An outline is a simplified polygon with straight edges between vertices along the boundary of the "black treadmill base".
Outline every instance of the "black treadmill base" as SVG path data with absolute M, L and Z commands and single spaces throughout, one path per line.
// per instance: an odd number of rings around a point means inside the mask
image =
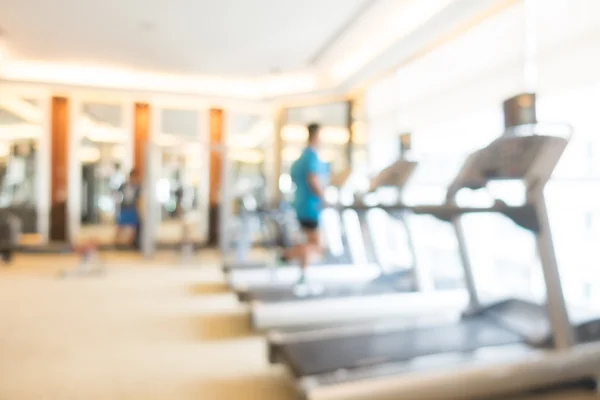
M 251 301 L 251 298 L 248 292 L 246 291 L 238 291 L 236 292 L 235 293 L 237 298 L 239 302 L 247 302 Z
M 458 324 L 454 323 L 437 326 L 402 330 L 380 334 L 370 334 L 340 338 L 330 338 L 308 342 L 288 343 L 281 347 L 279 353 L 282 359 L 290 368 L 296 377 L 314 376 L 331 372 L 341 369 L 351 370 L 368 366 L 409 361 L 424 356 L 457 352 L 470 352 L 480 348 L 522 343 L 521 337 L 497 324 L 494 320 L 484 317 L 468 319 Z
M 377 280 L 369 282 L 352 284 L 324 285 L 316 285 L 314 289 L 303 295 L 297 295 L 294 285 L 268 288 L 268 287 L 253 289 L 244 294 L 246 301 L 255 300 L 264 303 L 272 303 L 323 300 L 352 297 L 368 296 L 411 292 L 415 289 L 413 280 Z
M 595 378 L 590 377 L 588 378 L 583 378 L 578 380 L 558 383 L 541 387 L 537 387 L 526 391 L 513 392 L 506 393 L 499 395 L 484 397 L 480 397 L 472 400 L 504 400 L 511 396 L 537 396 L 546 395 L 558 392 L 571 391 L 585 391 L 594 392 L 598 390 L 598 385 Z
M 228 273 L 239 270 L 239 271 L 246 270 L 261 269 L 266 268 L 268 264 L 266 261 L 262 262 L 257 260 L 257 262 L 235 263 L 225 263 L 221 266 L 224 273 Z

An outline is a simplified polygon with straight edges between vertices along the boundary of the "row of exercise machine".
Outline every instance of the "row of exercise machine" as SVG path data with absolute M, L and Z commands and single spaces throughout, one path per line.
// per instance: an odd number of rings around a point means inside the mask
M 344 228 L 343 246 L 346 251 L 325 258 L 329 262 L 309 267 L 307 279 L 319 285 L 318 290 L 298 294 L 293 283 L 300 273 L 297 266 L 224 265 L 229 284 L 241 300 L 250 303 L 254 327 L 267 333 L 270 361 L 285 364 L 298 383 L 302 398 L 314 400 L 351 399 L 427 399 L 474 398 L 517 393 L 560 385 L 595 384 L 600 368 L 600 319 L 584 311 L 571 309 L 564 298 L 544 196 L 544 189 L 570 138 L 535 133 L 521 136 L 512 131 L 470 155 L 447 190 L 446 202 L 442 205 L 410 206 L 401 204 L 375 207 L 401 221 L 409 214 L 429 215 L 453 225 L 463 271 L 464 289 L 449 288 L 416 265 L 403 267 L 382 265 L 376 254 L 375 236 L 367 215 L 374 211 L 363 203 L 324 211 L 337 214 Z M 460 218 L 465 214 L 498 213 L 534 234 L 546 289 L 546 305 L 517 298 L 493 299 L 478 289 L 466 245 Z M 483 189 L 490 181 L 521 180 L 526 188 L 526 202 L 516 207 L 500 201 L 489 207 L 461 207 L 456 200 L 460 189 Z M 393 183 L 402 188 L 417 168 L 417 163 L 400 160 L 379 175 L 379 184 Z

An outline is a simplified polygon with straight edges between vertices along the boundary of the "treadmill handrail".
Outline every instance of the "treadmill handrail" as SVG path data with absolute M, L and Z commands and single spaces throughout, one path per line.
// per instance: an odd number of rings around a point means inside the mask
M 508 205 L 502 202 L 498 202 L 492 206 L 486 207 L 465 207 L 447 203 L 439 205 L 425 205 L 411 206 L 403 204 L 387 205 L 378 205 L 374 206 L 361 204 L 356 204 L 349 206 L 341 207 L 344 209 L 365 210 L 379 208 L 389 213 L 391 216 L 398 217 L 395 213 L 407 211 L 420 215 L 430 215 L 446 222 L 450 222 L 457 217 L 465 214 L 484 213 L 498 213 L 506 216 L 519 226 L 535 233 L 540 232 L 540 224 L 536 212 L 535 205 L 528 203 L 522 205 L 514 206 Z
M 425 215 L 431 215 L 443 221 L 450 222 L 459 216 L 467 214 L 482 213 L 498 213 L 503 215 L 510 219 L 516 224 L 523 228 L 535 233 L 540 231 L 540 225 L 534 205 L 528 203 L 517 206 L 510 206 L 500 202 L 492 206 L 488 207 L 466 207 L 450 204 L 416 206 L 408 207 L 414 214 Z

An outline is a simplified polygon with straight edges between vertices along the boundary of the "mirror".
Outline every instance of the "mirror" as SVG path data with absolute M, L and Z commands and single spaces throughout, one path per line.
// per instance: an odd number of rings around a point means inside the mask
M 45 241 L 47 225 L 38 220 L 41 211 L 48 206 L 49 198 L 49 190 L 45 193 L 47 197 L 43 198 L 43 181 L 50 179 L 39 174 L 40 152 L 40 145 L 42 137 L 42 108 L 39 100 L 4 92 L 0 106 L 0 208 L 8 209 L 21 220 L 21 244 L 38 244 Z
M 207 122 L 199 110 L 167 108 L 159 109 L 160 130 L 157 141 L 158 157 L 160 165 L 157 172 L 155 191 L 156 198 L 159 209 L 157 217 L 159 222 L 155 237 L 158 246 L 166 246 L 179 245 L 184 237 L 184 229 L 188 239 L 197 244 L 205 241 L 208 231 L 208 148 L 202 141 L 202 136 L 206 128 Z
M 123 105 L 83 102 L 78 120 L 77 131 L 79 135 L 77 154 L 80 163 L 81 181 L 80 221 L 81 226 L 79 237 L 94 237 L 99 241 L 106 244 L 113 244 L 115 239 L 116 221 L 120 206 L 119 189 L 128 176 L 132 160 L 131 148 L 132 132 L 125 128 Z

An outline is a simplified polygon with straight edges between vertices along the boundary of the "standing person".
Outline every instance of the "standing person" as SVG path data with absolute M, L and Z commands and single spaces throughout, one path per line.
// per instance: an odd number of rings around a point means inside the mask
M 120 210 L 117 221 L 117 230 L 115 240 L 116 245 L 122 242 L 122 237 L 125 236 L 124 242 L 128 245 L 134 245 L 137 240 L 137 236 L 140 222 L 139 213 L 139 203 L 141 196 L 141 192 L 139 176 L 137 170 L 133 169 L 130 173 L 128 178 L 119 188 L 117 192 L 119 194 Z
M 305 243 L 286 249 L 283 254 L 286 261 L 299 260 L 301 268 L 301 275 L 298 285 L 304 284 L 306 279 L 306 270 L 313 257 L 321 255 L 322 251 L 319 232 L 319 218 L 324 202 L 324 187 L 323 182 L 326 177 L 326 170 L 325 165 L 319 158 L 317 153 L 319 142 L 320 125 L 313 123 L 308 126 L 308 143 L 298 160 L 295 161 L 291 168 L 291 177 L 296 187 L 294 202 L 294 208 L 300 225 L 306 238 Z
M 175 179 L 175 185 L 176 187 L 173 193 L 175 201 L 175 206 L 174 217 L 180 219 L 183 215 L 183 209 L 184 187 L 181 178 L 179 171 Z

